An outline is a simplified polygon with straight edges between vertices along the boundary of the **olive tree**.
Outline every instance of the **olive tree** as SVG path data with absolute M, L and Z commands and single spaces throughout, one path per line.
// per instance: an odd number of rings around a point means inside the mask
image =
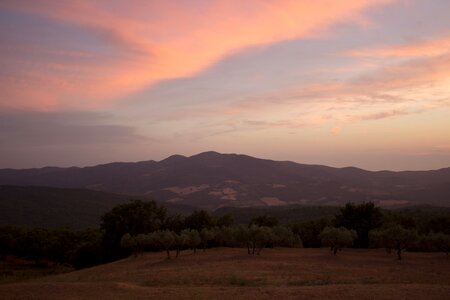
M 127 233 L 123 235 L 120 241 L 120 246 L 124 249 L 131 251 L 134 253 L 134 247 L 135 241 L 133 237 L 128 233 Z
M 289 227 L 278 225 L 274 227 L 272 229 L 274 246 L 289 247 L 302 247 L 302 243 L 300 237 L 294 233 Z
M 165 250 L 167 254 L 167 258 L 169 259 L 171 258 L 170 253 L 170 248 L 175 245 L 176 240 L 175 235 L 172 231 L 166 230 L 159 230 L 161 231 L 156 231 L 150 234 L 150 239 L 152 244 L 156 246 L 161 250 Z
M 321 240 L 322 245 L 330 247 L 330 251 L 331 250 L 335 256 L 337 252 L 343 247 L 347 247 L 352 245 L 354 240 L 357 238 L 357 234 L 355 230 L 349 230 L 344 227 L 338 227 L 340 228 L 326 226 L 319 236 Z
M 398 261 L 402 259 L 402 251 L 414 245 L 418 241 L 418 236 L 416 230 L 406 229 L 399 225 L 395 225 L 383 229 L 375 230 L 371 231 L 369 236 L 373 240 L 373 244 L 380 246 L 386 247 L 388 249 L 396 249 Z
M 197 250 L 198 245 L 200 245 L 201 241 L 200 235 L 198 231 L 194 229 L 186 229 L 181 232 L 181 233 L 186 235 L 188 239 L 187 240 L 187 245 L 193 249 L 194 253 L 196 253 L 196 248 Z
M 436 233 L 432 232 L 427 235 L 422 237 L 421 242 L 422 242 L 422 246 L 429 250 L 445 252 L 448 257 L 450 250 L 450 235 L 442 233 L 443 232 Z
M 189 238 L 188 234 L 184 231 L 183 231 L 179 233 L 181 234 L 174 234 L 176 250 L 176 257 L 178 257 L 180 252 L 182 248 L 189 245 Z
M 210 241 L 214 240 L 215 236 L 214 231 L 206 228 L 203 228 L 200 232 L 200 237 L 203 248 L 203 251 L 205 251 L 207 246 Z
M 268 243 L 272 241 L 273 241 L 273 233 L 270 227 L 264 226 L 251 225 L 249 229 L 249 242 L 253 248 L 252 251 L 253 256 L 256 253 L 258 256 L 264 247 L 265 248 Z

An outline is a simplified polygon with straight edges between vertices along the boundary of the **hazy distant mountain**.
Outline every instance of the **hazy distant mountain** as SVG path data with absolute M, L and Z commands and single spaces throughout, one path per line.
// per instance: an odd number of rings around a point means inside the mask
M 246 155 L 224 154 L 213 152 L 207 152 L 189 157 L 175 155 L 161 161 L 147 161 L 132 163 L 114 163 L 82 168 L 61 168 L 51 167 L 24 170 L 4 169 L 0 170 L 0 184 L 17 185 L 33 185 L 72 188 L 84 188 L 101 191 L 151 197 L 158 200 L 173 203 L 187 204 L 212 210 L 224 206 L 277 206 L 291 204 L 322 205 L 340 205 L 349 201 L 357 202 L 372 201 L 382 206 L 391 206 L 421 204 L 428 204 L 444 206 L 450 206 L 450 168 L 428 171 L 414 171 L 394 172 L 388 171 L 372 172 L 356 168 L 335 168 L 317 165 L 308 165 L 285 161 L 276 161 L 254 158 Z

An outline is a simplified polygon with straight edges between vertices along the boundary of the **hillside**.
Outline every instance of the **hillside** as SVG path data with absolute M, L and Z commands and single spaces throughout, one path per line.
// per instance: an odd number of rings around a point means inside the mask
M 234 154 L 220 154 L 216 152 L 207 152 L 189 157 L 175 155 L 161 161 L 148 161 L 132 163 L 116 163 L 80 168 L 76 167 L 66 168 L 49 167 L 37 169 L 26 169 L 22 170 L 6 169 L 0 170 L 0 184 L 15 185 L 47 186 L 65 188 L 82 188 L 128 195 L 147 196 L 164 202 L 185 204 L 213 210 L 223 206 L 245 207 L 250 206 L 279 206 L 291 204 L 316 205 L 341 205 L 350 201 L 356 202 L 371 201 L 383 207 L 390 207 L 421 204 L 427 204 L 441 206 L 450 206 L 450 168 L 428 171 L 413 171 L 395 172 L 387 171 L 373 172 L 355 168 L 335 168 L 317 165 L 308 165 L 285 161 L 275 161 Z
M 116 205 L 127 202 L 131 196 L 113 194 L 104 192 L 81 189 L 69 189 L 45 187 L 9 186 L 0 186 L 0 225 L 10 225 L 34 227 L 44 227 L 48 228 L 63 227 L 79 228 L 98 227 L 100 223 L 100 219 L 102 215 Z M 170 213 L 190 214 L 194 209 L 188 206 L 166 203 L 164 204 Z
M 343 249 L 337 256 L 333 256 L 327 248 L 313 249 L 289 249 L 283 248 L 265 249 L 260 256 L 248 256 L 245 249 L 233 248 L 216 248 L 194 254 L 189 250 L 183 251 L 178 259 L 167 260 L 164 253 L 147 253 L 142 257 L 132 257 L 116 262 L 74 272 L 27 281 L 0 285 L 0 299 L 7 299 L 420 299 L 447 299 L 450 292 L 450 260 L 442 253 L 406 253 L 404 261 L 396 261 L 382 249 L 368 250 Z

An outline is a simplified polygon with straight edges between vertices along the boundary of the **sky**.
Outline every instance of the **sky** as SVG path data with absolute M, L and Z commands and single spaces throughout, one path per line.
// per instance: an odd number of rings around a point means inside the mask
M 339 167 L 354 166 L 370 170 L 424 170 L 450 167 L 450 0 L 239 0 L 96 0 L 1 0 L 0 5 L 0 168 L 27 168 L 49 166 L 84 166 L 117 161 L 160 160 L 174 154 L 190 156 L 205 151 L 246 154 L 257 157 Z

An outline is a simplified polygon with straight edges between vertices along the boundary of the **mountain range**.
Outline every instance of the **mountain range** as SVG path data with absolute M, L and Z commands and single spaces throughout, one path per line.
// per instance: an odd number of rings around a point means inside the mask
M 187 157 L 179 155 L 174 155 L 160 161 L 146 161 L 130 163 L 112 163 L 88 167 L 71 167 L 67 168 L 49 167 L 30 169 L 0 169 L 0 185 L 23 186 L 40 186 L 61 188 L 86 189 L 130 196 L 151 198 L 166 203 L 188 205 L 210 210 L 228 206 L 239 207 L 299 205 L 341 205 L 351 201 L 356 203 L 371 201 L 383 207 L 390 207 L 426 204 L 441 206 L 450 206 L 450 168 L 426 171 L 369 171 L 353 167 L 336 168 L 319 165 L 309 165 L 286 161 L 276 161 L 235 154 L 222 154 L 210 151 Z

